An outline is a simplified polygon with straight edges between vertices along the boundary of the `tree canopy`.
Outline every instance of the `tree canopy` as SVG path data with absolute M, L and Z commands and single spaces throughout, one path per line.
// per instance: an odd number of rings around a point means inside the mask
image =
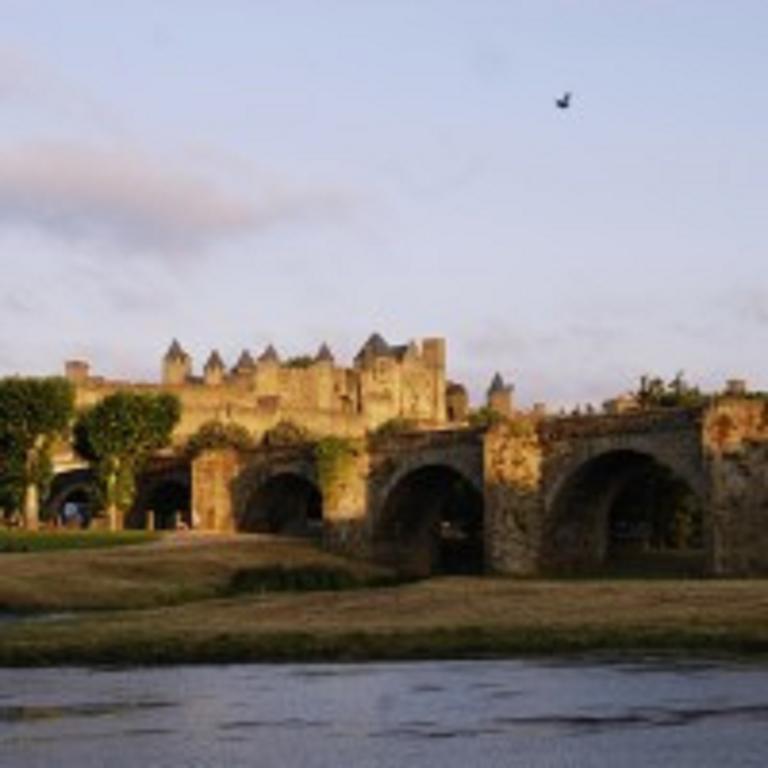
M 680 371 L 667 383 L 660 377 L 645 375 L 641 377 L 639 389 L 636 394 L 637 401 L 641 407 L 692 407 L 699 406 L 705 403 L 707 398 L 698 387 L 689 384 L 685 379 L 684 373 Z
M 112 527 L 117 527 L 117 514 L 128 510 L 135 496 L 135 482 L 136 474 L 152 453 L 168 445 L 174 428 L 180 418 L 180 403 L 175 395 L 131 392 L 125 391 L 107 396 L 93 407 L 81 414 L 75 429 L 75 447 L 78 453 L 94 466 L 103 501 L 106 505 Z
M 53 441 L 67 432 L 74 412 L 74 393 L 71 384 L 61 377 L 38 378 L 11 377 L 0 380 L 0 506 L 17 510 L 27 498 L 24 511 L 33 516 L 27 523 L 33 528 L 37 522 L 37 497 L 45 495 L 52 475 L 50 452 Z M 28 500 L 33 492 L 35 500 Z

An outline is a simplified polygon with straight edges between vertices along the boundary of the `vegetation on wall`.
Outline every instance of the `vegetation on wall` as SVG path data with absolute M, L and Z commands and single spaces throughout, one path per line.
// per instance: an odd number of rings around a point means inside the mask
M 196 456 L 205 451 L 231 448 L 238 450 L 248 450 L 254 448 L 254 441 L 247 429 L 240 425 L 232 422 L 226 423 L 216 420 L 212 420 L 204 423 L 189 439 L 187 443 L 187 450 L 190 455 Z
M 297 445 L 304 443 L 308 443 L 311 439 L 311 435 L 307 429 L 296 424 L 289 420 L 281 420 L 273 427 L 265 432 L 262 441 L 263 445 L 279 447 Z
M 371 432 L 372 435 L 378 437 L 393 436 L 414 431 L 418 428 L 414 420 L 402 417 L 394 417 L 382 423 Z
M 694 407 L 706 404 L 708 397 L 702 393 L 698 387 L 690 385 L 684 378 L 684 374 L 681 370 L 673 378 L 666 382 L 660 377 L 645 375 L 641 377 L 638 389 L 635 394 L 639 405 L 644 408 L 661 407 Z
M 74 394 L 71 384 L 63 378 L 25 378 L 15 377 L 0 380 L 0 507 L 10 511 L 24 507 L 26 525 L 33 528 L 37 526 L 38 499 L 46 497 L 52 476 L 51 447 L 56 438 L 66 434 L 72 418 L 74 406 Z
M 471 428 L 489 428 L 494 425 L 504 421 L 504 416 L 497 411 L 487 406 L 483 406 L 470 412 L 468 416 L 468 423 Z
M 75 445 L 77 452 L 93 466 L 97 479 L 99 493 L 109 516 L 110 526 L 113 530 L 120 527 L 118 516 L 128 510 L 133 502 L 136 490 L 136 476 L 152 453 L 168 445 L 174 428 L 180 418 L 180 404 L 177 397 L 167 394 L 149 394 L 130 392 L 118 392 L 105 398 L 92 408 L 81 414 L 75 428 Z
M 336 483 L 349 471 L 353 465 L 356 454 L 355 446 L 352 440 L 337 436 L 329 436 L 323 438 L 316 443 L 314 447 L 319 486 L 324 495 L 330 494 Z

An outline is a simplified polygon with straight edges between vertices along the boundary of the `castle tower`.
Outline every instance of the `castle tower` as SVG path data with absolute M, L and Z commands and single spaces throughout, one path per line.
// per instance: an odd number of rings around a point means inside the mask
M 487 392 L 487 405 L 489 409 L 503 416 L 508 416 L 512 415 L 514 409 L 513 404 L 513 395 L 514 387 L 511 385 L 506 385 L 500 373 L 497 372 L 494 377 Z
M 324 341 L 319 348 L 314 360 L 315 364 L 329 364 L 333 365 L 335 361 L 334 357 L 328 345 Z
M 218 386 L 222 384 L 224 380 L 225 370 L 225 366 L 223 361 L 217 350 L 213 350 L 205 364 L 204 369 L 204 383 L 209 386 Z
M 372 333 L 355 357 L 355 365 L 359 368 L 368 368 L 372 367 L 373 363 L 377 358 L 390 356 L 391 352 L 390 346 L 379 333 Z
M 90 376 L 90 366 L 88 362 L 83 360 L 69 360 L 65 362 L 65 376 L 71 383 L 77 386 L 86 383 Z
M 163 384 L 173 386 L 179 386 L 184 384 L 191 377 L 192 369 L 192 359 L 183 349 L 177 339 L 173 339 L 171 344 L 163 359 L 162 374 L 162 380 Z
M 270 396 L 278 396 L 280 393 L 280 358 L 274 346 L 270 343 L 259 357 L 257 363 L 257 386 L 261 395 Z
M 333 409 L 334 399 L 334 366 L 335 362 L 334 357 L 328 345 L 324 342 L 319 348 L 314 358 L 313 365 L 316 388 L 316 400 L 318 408 L 324 411 L 329 411 Z
M 269 344 L 265 349 L 258 359 L 258 362 L 262 364 L 279 364 L 280 362 L 279 354 L 273 345 Z
M 434 418 L 439 424 L 447 420 L 446 390 L 446 343 L 444 338 L 433 337 L 422 339 L 422 356 L 425 363 L 432 376 L 432 394 Z
M 467 390 L 463 385 L 453 382 L 448 382 L 446 389 L 446 403 L 447 417 L 448 421 L 456 423 L 465 421 L 468 415 L 469 409 L 469 400 Z
M 247 378 L 253 375 L 256 370 L 256 363 L 248 350 L 243 350 L 236 364 L 232 370 L 232 373 L 239 377 Z

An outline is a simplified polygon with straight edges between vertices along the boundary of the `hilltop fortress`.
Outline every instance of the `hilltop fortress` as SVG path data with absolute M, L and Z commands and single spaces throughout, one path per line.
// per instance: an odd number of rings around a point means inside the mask
M 192 358 L 175 339 L 163 357 L 161 382 L 156 384 L 108 380 L 92 375 L 88 361 L 68 361 L 65 366 L 66 376 L 75 385 L 77 406 L 83 408 L 120 389 L 164 390 L 178 395 L 182 405 L 182 417 L 174 438 L 181 443 L 207 421 L 236 422 L 258 438 L 280 422 L 288 421 L 315 435 L 361 436 L 392 420 L 402 420 L 419 429 L 439 429 L 466 419 L 468 402 L 465 388 L 446 379 L 446 340 L 437 337 L 400 345 L 389 345 L 380 334 L 373 333 L 359 350 L 351 367 L 338 366 L 328 345 L 322 344 L 315 355 L 290 358 L 283 361 L 271 344 L 258 357 L 244 349 L 234 366 L 228 367 L 216 349 L 210 354 L 199 375 L 195 373 Z M 497 374 L 489 391 L 489 404 L 507 414 L 512 410 L 512 391 Z

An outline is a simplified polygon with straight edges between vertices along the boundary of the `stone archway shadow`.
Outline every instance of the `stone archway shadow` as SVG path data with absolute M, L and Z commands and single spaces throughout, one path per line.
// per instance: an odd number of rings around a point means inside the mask
M 318 536 L 322 533 L 323 519 L 323 502 L 322 495 L 316 484 L 303 475 L 288 471 L 283 471 L 267 477 L 250 489 L 245 498 L 236 520 L 237 531 L 251 533 L 267 533 L 294 536 Z
M 560 573 L 659 576 L 703 575 L 707 567 L 711 523 L 706 515 L 703 500 L 685 477 L 651 454 L 633 450 L 613 450 L 591 457 L 569 473 L 558 486 L 549 504 L 543 543 L 543 560 L 546 571 Z
M 474 574 L 483 572 L 485 565 L 484 540 L 484 503 L 482 493 L 460 472 L 448 465 L 432 464 L 412 469 L 399 475 L 390 485 L 377 520 L 373 524 L 373 546 L 375 559 L 408 575 L 423 576 L 434 574 Z

